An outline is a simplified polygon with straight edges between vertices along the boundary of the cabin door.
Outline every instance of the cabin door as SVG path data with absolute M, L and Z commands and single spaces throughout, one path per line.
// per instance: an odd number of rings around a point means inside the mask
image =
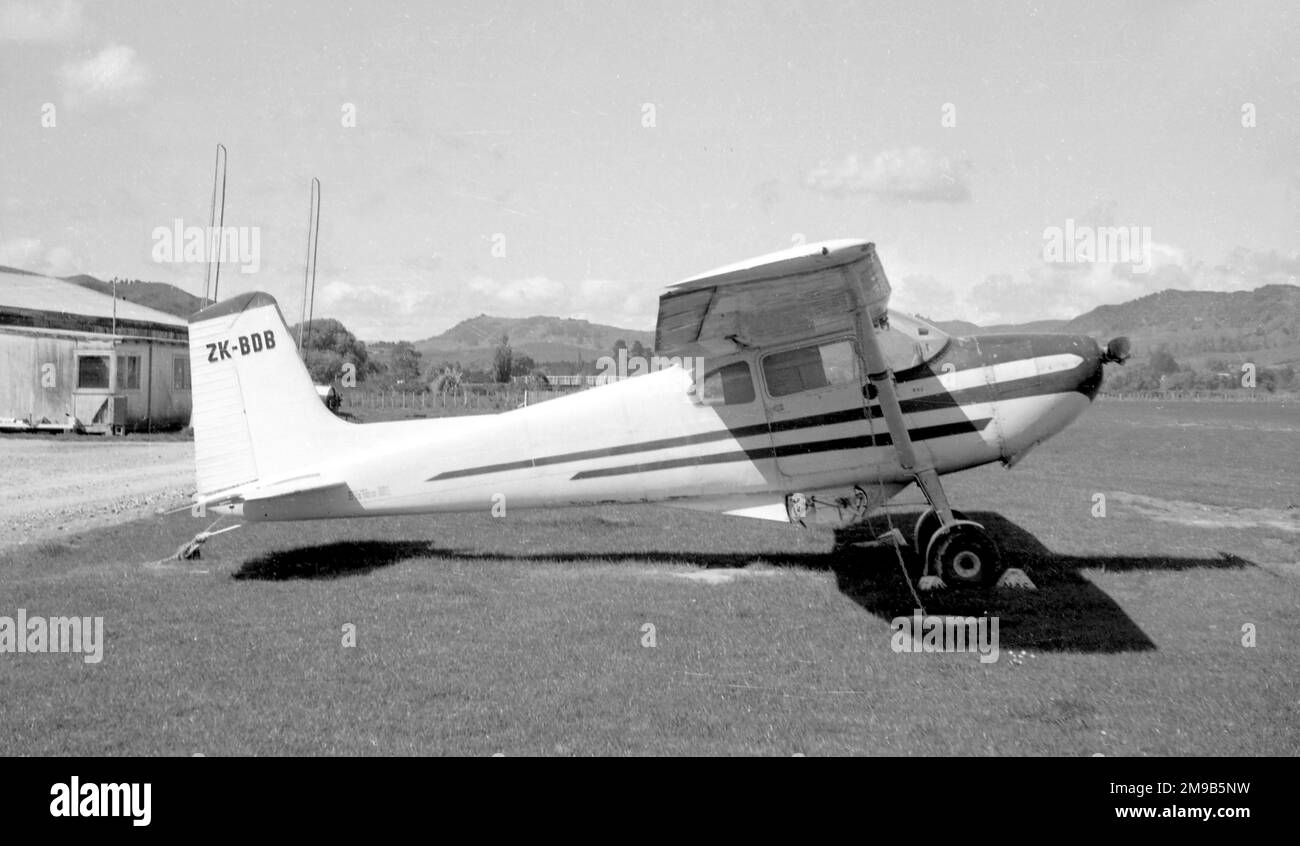
M 862 392 L 863 379 L 853 341 L 846 337 L 810 343 L 769 352 L 759 358 L 766 407 L 779 471 L 786 477 L 807 479 L 809 484 L 815 484 L 818 477 L 825 477 L 829 484 L 847 475 L 861 477 L 871 462 L 869 451 L 871 430 L 866 417 Z M 877 421 L 877 434 L 884 431 L 883 421 Z

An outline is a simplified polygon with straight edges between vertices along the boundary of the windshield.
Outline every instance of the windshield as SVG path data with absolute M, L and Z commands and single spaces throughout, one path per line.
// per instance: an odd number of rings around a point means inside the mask
M 909 369 L 932 359 L 942 351 L 948 342 L 949 336 L 938 328 L 918 317 L 905 315 L 890 309 L 889 313 L 889 324 L 887 329 L 877 329 L 877 338 L 891 370 L 898 371 Z

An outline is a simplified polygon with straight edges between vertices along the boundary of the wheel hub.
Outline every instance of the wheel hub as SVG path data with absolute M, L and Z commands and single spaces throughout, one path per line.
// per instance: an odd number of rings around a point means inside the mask
M 977 576 L 980 571 L 982 564 L 980 558 L 975 552 L 969 551 L 962 551 L 955 556 L 952 562 L 952 567 L 955 574 L 965 578 L 973 578 Z

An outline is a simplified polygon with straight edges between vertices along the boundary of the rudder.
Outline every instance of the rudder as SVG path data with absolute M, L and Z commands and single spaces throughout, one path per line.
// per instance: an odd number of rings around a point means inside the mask
M 202 499 L 251 483 L 275 481 L 309 464 L 344 423 L 332 415 L 321 402 L 274 298 L 262 292 L 249 292 L 205 308 L 189 319 L 192 407 L 198 497 Z

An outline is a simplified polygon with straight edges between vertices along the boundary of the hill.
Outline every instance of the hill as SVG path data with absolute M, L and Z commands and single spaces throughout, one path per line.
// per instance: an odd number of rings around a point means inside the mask
M 187 318 L 205 305 L 204 300 L 168 283 L 148 282 L 137 280 L 117 280 L 116 295 L 118 299 L 155 309 L 175 316 Z M 113 284 L 85 274 L 60 278 L 64 281 L 110 296 L 114 294 Z M 32 276 L 45 276 L 32 271 L 0 265 L 0 272 Z
M 116 286 L 116 296 L 120 299 L 159 310 L 174 315 L 187 318 L 207 304 L 203 299 L 168 283 L 133 280 L 119 280 Z M 62 278 L 66 281 L 111 296 L 115 293 L 113 284 L 85 274 Z
M 999 324 L 987 326 L 981 326 L 967 321 L 955 320 L 953 321 L 930 321 L 946 332 L 953 335 L 980 335 L 1021 332 L 1040 333 L 1054 333 L 1066 331 L 1063 327 L 1068 324 L 1069 320 L 1047 320 L 1037 321 L 1021 324 Z
M 1300 363 L 1300 286 L 1274 284 L 1247 291 L 1230 292 L 1166 290 L 1119 305 L 1103 305 L 1067 322 L 1061 331 L 1107 338 L 1122 334 L 1133 340 L 1135 354 L 1141 358 L 1162 347 L 1182 365 L 1212 370 L 1235 369 L 1238 363 L 1249 361 L 1261 367 Z
M 1230 292 L 1166 290 L 1122 304 L 1103 305 L 1073 319 L 981 326 L 965 321 L 935 321 L 942 330 L 957 335 L 977 335 L 1004 332 L 1051 332 L 1087 334 L 1103 340 L 1122 334 L 1132 339 L 1135 359 L 1142 360 L 1161 347 L 1184 365 L 1219 370 L 1232 362 L 1251 361 L 1262 367 L 1300 364 L 1300 285 L 1272 284 L 1249 291 Z M 507 318 L 482 315 L 462 321 L 442 334 L 413 343 L 426 365 L 458 361 L 468 369 L 489 369 L 498 339 L 506 333 L 515 352 L 532 358 L 536 363 L 591 361 L 610 353 L 619 339 L 630 347 L 639 342 L 649 350 L 655 333 L 594 323 L 583 319 L 546 316 Z M 204 305 L 204 300 L 168 283 L 118 280 L 117 297 L 186 318 Z M 67 281 L 110 295 L 113 284 L 84 274 L 63 278 Z M 19 269 L 3 267 L 6 272 L 31 273 Z M 382 358 L 382 343 L 376 349 Z
M 35 272 L 18 268 L 0 265 L 0 272 L 10 273 L 27 276 L 40 276 L 44 275 Z
M 1118 305 L 1102 305 L 1068 322 L 1068 331 L 1085 332 L 1147 331 L 1196 332 L 1219 330 L 1249 329 L 1262 335 L 1271 327 L 1281 327 L 1293 324 L 1300 318 L 1300 286 L 1274 284 L 1247 291 L 1233 292 L 1166 290 Z
M 549 362 L 593 361 L 601 356 L 609 355 L 617 340 L 622 340 L 630 347 L 639 342 L 647 349 L 653 345 L 654 332 L 625 329 L 591 322 L 583 319 L 542 316 L 523 318 L 506 318 L 481 315 L 463 321 L 440 335 L 413 343 L 426 362 L 446 362 L 459 361 L 468 369 L 483 369 L 490 366 L 495 348 L 502 334 L 508 335 L 513 351 L 529 356 L 538 363 Z
M 1300 286 L 1274 284 L 1247 291 L 1230 292 L 1166 290 L 1121 304 L 1100 306 L 1069 321 L 1040 321 L 1026 324 L 983 327 L 963 321 L 940 322 L 935 325 L 953 334 L 976 335 L 997 332 L 1055 332 L 1090 335 L 1105 340 L 1120 334 L 1130 337 L 1136 355 L 1143 358 L 1161 346 L 1181 362 L 1202 365 L 1213 359 L 1250 360 L 1262 366 L 1300 362 Z

